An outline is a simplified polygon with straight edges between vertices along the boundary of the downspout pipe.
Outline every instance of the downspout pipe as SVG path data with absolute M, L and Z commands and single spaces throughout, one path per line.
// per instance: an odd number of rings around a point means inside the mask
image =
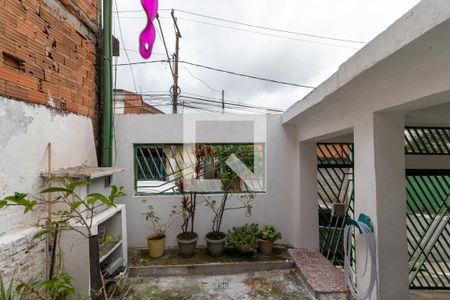
M 103 74 L 103 121 L 102 144 L 102 167 L 112 167 L 112 138 L 113 140 L 112 127 L 113 117 L 112 113 L 113 94 L 112 85 L 113 81 L 112 74 L 112 0 L 103 0 Z

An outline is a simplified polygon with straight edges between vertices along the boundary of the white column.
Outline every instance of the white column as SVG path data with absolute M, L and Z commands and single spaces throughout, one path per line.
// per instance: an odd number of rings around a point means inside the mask
M 409 299 L 408 276 L 408 259 L 406 233 L 406 201 L 405 178 L 404 137 L 404 116 L 397 114 L 372 114 L 354 127 L 355 193 L 355 218 L 361 213 L 368 215 L 374 223 L 377 251 L 377 288 L 370 299 Z M 365 258 L 365 248 L 364 241 L 360 238 L 356 239 L 356 249 L 357 269 L 361 271 Z M 359 286 L 363 289 L 368 285 L 367 280 L 363 279 L 358 282 Z
M 300 156 L 299 161 L 300 181 L 299 192 L 300 194 L 298 206 L 297 231 L 297 246 L 302 249 L 319 249 L 319 243 L 318 198 L 317 168 L 316 142 L 300 142 L 299 151 Z

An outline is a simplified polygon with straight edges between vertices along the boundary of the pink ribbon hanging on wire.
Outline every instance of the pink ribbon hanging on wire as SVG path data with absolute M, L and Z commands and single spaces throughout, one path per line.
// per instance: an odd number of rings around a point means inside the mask
M 141 33 L 139 39 L 139 51 L 141 55 L 144 59 L 148 59 L 151 55 L 156 35 L 156 31 L 152 21 L 156 18 L 158 7 L 158 0 L 141 0 L 142 7 L 146 13 L 147 17 L 147 25 Z

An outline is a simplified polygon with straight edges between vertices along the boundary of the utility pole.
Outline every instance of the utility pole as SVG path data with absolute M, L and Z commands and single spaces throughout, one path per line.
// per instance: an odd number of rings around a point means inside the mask
M 172 101 L 172 112 L 173 114 L 177 114 L 177 107 L 178 97 L 180 94 L 180 89 L 178 85 L 178 80 L 179 74 L 178 74 L 179 52 L 179 39 L 182 38 L 177 22 L 177 17 L 176 19 L 174 9 L 172 9 L 171 14 L 174 23 L 176 38 L 176 43 L 175 54 L 173 55 L 174 61 L 174 83 L 170 91 L 173 98 Z
M 222 114 L 226 113 L 225 112 L 225 92 L 226 91 L 222 90 Z

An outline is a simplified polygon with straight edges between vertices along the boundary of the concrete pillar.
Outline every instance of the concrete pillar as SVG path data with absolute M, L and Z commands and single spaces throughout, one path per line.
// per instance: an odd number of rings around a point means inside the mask
M 354 128 L 355 192 L 355 207 L 356 217 L 363 213 L 371 217 L 375 229 L 377 252 L 377 288 L 370 299 L 409 299 L 408 276 L 408 259 L 406 233 L 406 201 L 405 178 L 404 137 L 404 116 L 397 114 L 372 114 Z M 357 234 L 356 247 L 357 270 L 362 270 L 365 258 L 365 248 L 364 241 Z M 368 285 L 368 278 L 358 281 L 359 286 L 363 289 Z
M 318 204 L 317 163 L 316 144 L 315 142 L 300 142 L 299 151 L 300 156 L 299 161 L 300 178 L 299 189 L 300 197 L 298 204 L 297 233 L 297 246 L 302 249 L 319 249 Z

